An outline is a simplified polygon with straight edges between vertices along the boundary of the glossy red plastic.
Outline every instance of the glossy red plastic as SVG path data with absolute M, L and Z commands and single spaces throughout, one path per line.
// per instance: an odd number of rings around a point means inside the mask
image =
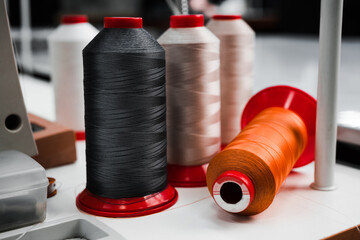
M 81 141 L 85 140 L 85 132 L 83 131 L 76 131 L 75 136 L 76 134 L 76 139 L 77 141 Z
M 219 20 L 233 20 L 242 19 L 242 16 L 240 15 L 213 15 L 212 19 Z
M 141 17 L 105 17 L 104 20 L 104 28 L 142 28 L 143 26 L 143 22 Z
M 85 15 L 66 15 L 61 18 L 61 23 L 64 24 L 71 24 L 84 23 L 88 22 L 87 16 Z
M 208 163 L 206 164 L 195 166 L 185 166 L 168 164 L 167 171 L 168 169 L 168 183 L 176 187 L 202 187 L 207 185 L 206 182 L 206 173 L 208 165 Z
M 275 87 L 270 87 L 263 90 L 254 95 L 248 102 L 243 111 L 241 122 L 241 128 L 243 128 L 259 113 L 263 110 L 270 107 L 282 107 L 293 111 L 303 120 L 307 129 L 308 141 L 306 148 L 296 163 L 294 168 L 300 167 L 308 164 L 314 160 L 315 150 L 316 115 L 316 108 L 317 104 L 314 98 L 302 90 L 288 86 L 273 86 Z
M 224 182 L 232 181 L 240 185 L 244 184 L 246 187 L 248 191 L 248 193 L 243 192 L 242 194 L 244 195 L 248 195 L 250 196 L 250 200 L 249 205 L 250 205 L 254 197 L 255 193 L 255 189 L 253 183 L 248 176 L 247 176 L 241 172 L 233 170 L 231 170 L 223 173 L 214 181 L 213 188 L 214 189 L 215 184 L 220 184 L 220 185 Z
M 119 199 L 113 199 L 101 197 L 91 193 L 89 190 L 85 189 L 77 196 L 76 200 L 76 204 L 79 209 L 90 214 L 98 216 L 118 218 L 123 217 L 135 217 L 153 214 L 164 210 L 174 205 L 178 198 L 178 194 L 176 190 L 172 186 L 168 185 L 165 190 L 161 192 L 153 194 L 148 195 L 143 197 L 127 198 Z
M 170 27 L 173 28 L 187 28 L 200 27 L 204 26 L 204 16 L 200 14 L 196 14 L 198 15 L 172 15 L 170 18 Z

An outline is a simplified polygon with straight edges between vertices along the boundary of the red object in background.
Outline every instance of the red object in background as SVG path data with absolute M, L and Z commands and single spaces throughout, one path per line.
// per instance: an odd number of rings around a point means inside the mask
M 64 24 L 71 24 L 84 23 L 88 22 L 87 16 L 85 15 L 66 15 L 61 18 L 61 23 Z
M 242 16 L 240 15 L 213 15 L 213 17 L 212 18 L 216 20 L 231 20 L 242 19 Z
M 306 148 L 294 166 L 294 168 L 300 167 L 306 165 L 314 160 L 315 150 L 316 115 L 316 108 L 317 104 L 315 99 L 307 93 L 299 89 L 288 86 L 274 86 L 262 90 L 253 96 L 246 105 L 242 114 L 241 124 L 241 128 L 244 128 L 255 116 L 266 108 L 275 107 L 280 107 L 291 110 L 297 114 L 304 122 L 307 129 L 308 141 Z

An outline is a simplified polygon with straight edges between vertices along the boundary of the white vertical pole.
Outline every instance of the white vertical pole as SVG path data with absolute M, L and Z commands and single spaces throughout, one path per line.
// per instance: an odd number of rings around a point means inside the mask
M 311 187 L 317 190 L 332 190 L 336 188 L 334 178 L 334 173 L 336 157 L 337 112 L 337 85 L 339 73 L 341 37 L 343 4 L 343 0 L 321 0 L 321 7 L 320 28 L 319 49 L 319 72 L 318 81 L 317 104 L 316 140 L 315 155 L 315 180 Z
M 31 12 L 29 0 L 21 0 L 20 4 L 21 22 L 20 34 L 21 38 L 21 56 L 22 64 L 25 70 L 32 72 L 33 70 L 31 42 L 32 37 L 31 34 L 31 15 L 30 10 Z

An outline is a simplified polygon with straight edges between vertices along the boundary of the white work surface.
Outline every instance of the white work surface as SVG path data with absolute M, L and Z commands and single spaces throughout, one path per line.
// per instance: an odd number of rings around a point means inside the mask
M 128 239 L 308 239 L 316 239 L 323 238 L 360 223 L 360 170 L 337 164 L 336 169 L 336 178 L 337 190 L 328 192 L 315 191 L 308 186 L 313 182 L 314 163 L 292 172 L 269 208 L 262 213 L 251 217 L 243 217 L 230 214 L 217 207 L 210 195 L 206 187 L 196 188 L 177 188 L 179 195 L 179 200 L 172 208 L 159 213 L 143 217 L 119 219 L 96 217 Z M 317 38 L 281 37 L 273 37 L 259 36 L 256 43 L 255 81 L 254 92 L 271 85 L 286 84 L 301 88 L 316 97 L 317 77 L 317 55 L 318 49 Z M 56 196 L 48 200 L 46 222 L 80 213 L 75 206 L 75 197 L 85 186 L 86 179 L 85 142 L 77 142 L 77 149 L 78 161 L 74 164 L 46 170 L 48 176 L 55 177 L 62 185 Z M 344 41 L 342 49 L 342 59 L 341 76 L 339 86 L 339 110 L 355 110 L 360 111 L 360 66 L 360 39 L 349 39 Z M 50 84 L 32 79 L 28 77 L 22 77 L 21 82 L 27 107 L 29 111 L 43 117 L 54 120 L 53 90 Z

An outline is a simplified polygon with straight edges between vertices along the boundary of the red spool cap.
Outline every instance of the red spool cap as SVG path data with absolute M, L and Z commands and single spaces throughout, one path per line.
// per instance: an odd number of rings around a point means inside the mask
M 170 27 L 173 28 L 184 28 L 203 27 L 204 25 L 204 16 L 200 14 L 196 14 L 198 15 L 172 15 L 170 18 Z
M 240 15 L 213 15 L 212 19 L 219 20 L 235 20 L 242 19 L 242 16 Z
M 88 22 L 87 16 L 85 15 L 64 15 L 66 16 L 62 16 L 61 21 L 62 24 L 71 24 L 84 23 Z
M 142 28 L 143 26 L 143 22 L 141 17 L 105 17 L 104 20 L 104 28 Z
M 247 103 L 242 114 L 241 124 L 241 128 L 244 128 L 255 116 L 266 108 L 275 107 L 280 107 L 291 110 L 297 114 L 303 121 L 307 129 L 308 141 L 303 153 L 299 158 L 294 166 L 294 168 L 300 167 L 306 165 L 314 160 L 315 156 L 315 143 L 316 121 L 316 110 L 317 104 L 315 99 L 307 93 L 299 89 L 288 86 L 273 86 L 275 87 L 270 87 L 263 90 L 254 95 Z
M 178 198 L 178 193 L 172 186 L 168 185 L 162 192 L 160 192 L 141 197 L 114 199 L 100 197 L 91 193 L 89 190 L 85 189 L 77 196 L 76 201 L 76 206 L 81 210 L 88 213 L 99 216 L 108 217 L 118 218 L 123 217 L 135 217 L 147 215 L 162 211 L 174 205 Z
M 244 211 L 251 203 L 254 197 L 255 193 L 255 189 L 252 180 L 244 174 L 238 171 L 231 170 L 223 173 L 215 180 L 212 189 L 212 194 L 215 201 L 220 207 L 229 212 L 238 213 Z
M 207 185 L 206 182 L 206 173 L 208 165 L 208 163 L 205 164 L 197 166 L 185 166 L 168 164 L 167 168 L 168 172 L 168 183 L 176 187 L 202 187 Z

